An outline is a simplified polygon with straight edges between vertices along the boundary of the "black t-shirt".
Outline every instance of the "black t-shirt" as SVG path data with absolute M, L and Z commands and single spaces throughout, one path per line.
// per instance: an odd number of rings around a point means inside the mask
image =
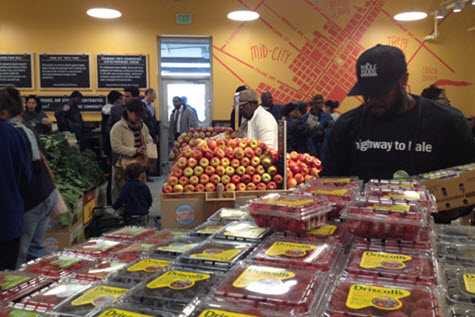
M 341 116 L 337 121 L 328 139 L 322 157 L 324 166 L 323 175 L 334 176 L 343 176 L 354 175 L 366 180 L 373 178 L 384 179 L 393 178 L 394 173 L 399 170 L 403 170 L 412 175 L 468 163 L 475 162 L 475 142 L 464 116 L 460 111 L 442 106 L 422 97 L 414 96 L 417 105 L 410 111 L 396 115 L 388 119 L 377 118 L 369 114 L 365 107 L 361 106 Z

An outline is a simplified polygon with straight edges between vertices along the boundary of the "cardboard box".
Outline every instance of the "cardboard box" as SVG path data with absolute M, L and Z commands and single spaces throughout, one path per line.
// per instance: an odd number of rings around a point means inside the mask
M 208 218 L 204 205 L 204 194 L 173 195 L 166 195 L 162 194 L 160 202 L 160 206 L 161 224 L 162 228 L 182 228 L 191 229 L 204 222 Z

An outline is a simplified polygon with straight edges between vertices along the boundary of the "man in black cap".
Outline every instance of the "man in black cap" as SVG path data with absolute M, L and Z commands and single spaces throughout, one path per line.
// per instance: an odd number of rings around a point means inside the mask
M 56 112 L 55 115 L 59 131 L 68 131 L 74 133 L 80 144 L 82 140 L 83 136 L 83 131 L 84 125 L 81 113 L 79 108 L 81 104 L 83 95 L 79 91 L 75 91 L 71 93 L 68 103 L 63 105 L 62 109 Z
M 361 106 L 342 115 L 336 123 L 326 142 L 323 153 L 324 175 L 335 176 L 354 175 L 366 180 L 374 178 L 383 179 L 390 179 L 397 175 L 412 175 L 463 164 L 475 161 L 475 143 L 465 119 L 460 112 L 407 92 L 407 84 L 408 80 L 407 65 L 403 52 L 399 48 L 383 45 L 378 45 L 363 53 L 358 59 L 356 67 L 358 81 L 349 94 L 351 96 L 363 96 L 365 102 Z

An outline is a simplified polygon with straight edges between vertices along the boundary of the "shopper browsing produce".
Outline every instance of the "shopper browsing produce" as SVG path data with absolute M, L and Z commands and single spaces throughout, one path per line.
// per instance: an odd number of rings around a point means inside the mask
M 51 123 L 48 117 L 42 110 L 41 102 L 37 96 L 33 95 L 30 95 L 25 98 L 25 110 L 22 115 L 25 124 L 31 129 L 40 134 L 45 134 L 51 132 Z
M 363 105 L 342 115 L 336 123 L 329 137 L 323 154 L 324 174 L 333 176 L 354 175 L 366 180 L 373 178 L 391 179 L 398 170 L 413 175 L 472 162 L 475 160 L 475 143 L 465 119 L 460 112 L 421 97 L 409 94 L 407 90 L 408 76 L 406 58 L 400 49 L 384 45 L 378 45 L 363 53 L 359 58 L 356 66 L 358 81 L 349 94 L 351 96 L 363 95 L 364 101 Z
M 183 133 L 185 133 L 192 128 L 198 128 L 198 120 L 196 116 L 193 112 L 191 108 L 184 104 L 181 98 L 176 95 L 173 99 L 174 110 L 170 116 L 169 137 L 169 143 L 172 145 L 177 138 Z

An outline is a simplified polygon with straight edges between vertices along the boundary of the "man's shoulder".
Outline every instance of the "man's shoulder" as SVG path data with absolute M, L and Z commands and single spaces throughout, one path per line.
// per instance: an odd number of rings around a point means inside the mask
M 449 122 L 454 120 L 458 120 L 465 119 L 464 113 L 454 107 L 443 105 L 434 101 L 423 97 L 415 96 L 416 100 L 418 100 L 422 113 L 424 117 L 429 119 L 444 122 Z
M 354 124 L 358 121 L 362 114 L 363 110 L 363 105 L 361 105 L 357 107 L 342 114 L 341 115 L 335 122 L 335 127 L 345 126 L 349 125 Z

